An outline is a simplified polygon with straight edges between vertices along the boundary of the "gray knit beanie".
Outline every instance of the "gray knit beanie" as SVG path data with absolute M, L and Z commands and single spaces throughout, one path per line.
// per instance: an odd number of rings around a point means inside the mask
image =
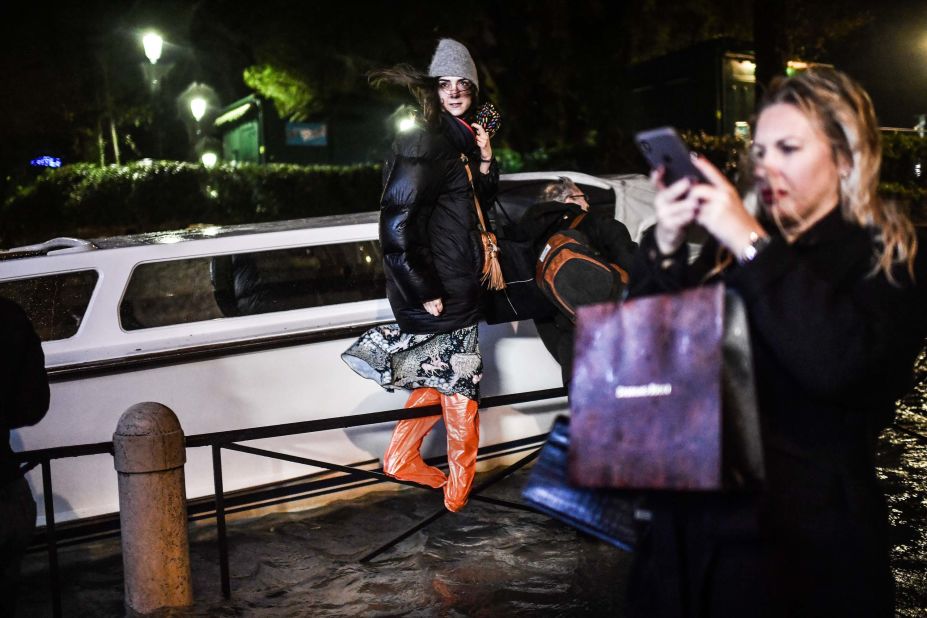
M 429 69 L 429 77 L 452 76 L 469 79 L 478 89 L 479 85 L 475 64 L 467 48 L 456 40 L 445 38 L 440 40 L 433 56 Z

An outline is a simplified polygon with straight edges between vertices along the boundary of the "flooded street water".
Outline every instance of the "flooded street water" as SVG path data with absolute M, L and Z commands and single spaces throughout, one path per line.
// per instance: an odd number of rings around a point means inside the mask
M 879 474 L 884 483 L 888 500 L 893 548 L 892 563 L 897 585 L 898 615 L 927 617 L 927 350 L 921 354 L 916 368 L 915 387 L 909 395 L 900 401 L 895 425 L 884 433 L 879 452 Z
M 442 508 L 440 494 L 408 489 L 376 493 L 309 512 L 275 515 L 229 523 L 232 600 L 222 600 L 213 526 L 199 526 L 191 530 L 191 556 L 196 604 L 191 608 L 164 613 L 174 616 L 621 616 L 630 555 L 580 534 L 542 515 L 472 501 L 461 514 L 448 514 L 368 564 L 358 562 L 363 555 Z M 901 402 L 897 426 L 886 431 L 880 446 L 879 467 L 889 500 L 893 543 L 893 565 L 898 585 L 898 616 L 927 616 L 927 376 L 927 365 L 921 360 L 918 389 Z M 64 548 L 60 555 L 64 616 L 123 616 L 122 567 L 118 539 Z M 33 554 L 26 561 L 19 616 L 51 616 L 45 554 Z M 515 501 L 528 474 L 523 470 L 487 490 L 485 495 Z
M 176 616 L 520 616 L 544 615 L 577 616 L 620 614 L 624 582 L 631 555 L 585 537 L 540 515 L 472 501 L 461 514 L 448 514 L 369 563 L 359 563 L 361 557 L 443 507 L 441 494 L 412 490 L 381 492 L 309 512 L 273 515 L 229 525 L 232 601 L 222 601 L 213 527 L 192 530 L 191 556 L 196 604 L 192 609 L 167 613 Z M 117 540 L 62 551 L 65 616 L 122 616 L 122 569 Z M 29 575 L 21 616 L 48 615 L 43 567 Z M 485 492 L 487 496 L 516 500 L 527 474 L 520 472 Z M 36 555 L 29 562 L 43 564 L 44 556 Z

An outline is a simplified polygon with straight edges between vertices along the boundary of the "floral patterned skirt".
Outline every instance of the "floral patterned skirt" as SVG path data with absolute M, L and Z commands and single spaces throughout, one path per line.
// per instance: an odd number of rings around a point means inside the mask
M 372 379 L 388 391 L 398 388 L 411 390 L 426 387 L 434 388 L 445 395 L 460 394 L 476 401 L 479 397 L 479 382 L 482 377 L 482 360 L 478 345 L 478 329 L 477 325 L 442 334 L 410 334 L 401 332 L 397 324 L 388 324 L 368 330 L 340 356 L 357 373 L 363 377 Z

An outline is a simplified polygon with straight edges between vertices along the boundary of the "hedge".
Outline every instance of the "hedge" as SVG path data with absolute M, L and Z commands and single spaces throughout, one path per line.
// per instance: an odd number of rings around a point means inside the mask
M 75 164 L 43 172 L 32 184 L 16 188 L 0 207 L 0 248 L 43 241 L 56 236 L 90 237 L 178 229 L 193 224 L 235 224 L 376 210 L 381 187 L 381 166 L 373 164 L 346 166 L 279 164 L 221 164 L 211 170 L 194 163 L 157 161 L 102 167 L 91 164 Z M 884 134 L 881 194 L 907 204 L 915 221 L 927 225 L 927 140 L 912 134 Z M 605 155 L 595 144 L 587 143 L 578 146 L 535 150 L 525 154 L 499 147 L 496 153 L 504 172 L 535 170 L 580 170 L 588 173 L 644 171 L 638 167 L 643 163 L 630 143 L 622 143 Z M 702 153 L 734 179 L 746 145 L 732 136 L 716 136 L 687 132 L 682 135 L 692 149 Z M 615 170 L 602 169 L 609 160 L 621 162 Z
M 197 164 L 167 161 L 155 161 L 103 167 L 87 164 L 75 164 L 44 172 L 33 184 L 17 188 L 0 209 L 0 246 L 7 247 L 42 241 L 55 236 L 91 237 L 177 229 L 193 224 L 233 224 L 339 214 L 376 209 L 381 186 L 380 165 L 328 166 L 307 166 L 291 164 L 252 164 L 222 165 L 209 169 Z

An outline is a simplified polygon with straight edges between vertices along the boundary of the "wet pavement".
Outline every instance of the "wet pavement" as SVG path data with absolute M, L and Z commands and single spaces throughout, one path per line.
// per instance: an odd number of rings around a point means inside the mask
M 340 502 L 309 512 L 271 515 L 229 525 L 232 601 L 222 601 L 213 528 L 192 529 L 191 557 L 196 603 L 193 609 L 164 613 L 173 616 L 518 616 L 548 615 L 561 616 L 619 615 L 630 555 L 586 537 L 541 515 L 472 501 L 460 514 L 448 514 L 367 564 L 358 559 L 442 508 L 441 493 L 410 490 L 379 492 L 348 502 Z M 122 567 L 117 540 L 64 549 L 60 558 L 64 595 L 64 616 L 122 616 Z M 48 615 L 43 567 L 29 574 L 20 607 L 22 616 Z M 515 500 L 527 475 L 521 471 L 485 492 L 487 496 Z M 43 556 L 32 556 L 29 563 L 43 563 Z
M 585 536 L 542 515 L 472 501 L 462 513 L 446 515 L 369 563 L 359 563 L 360 557 L 441 508 L 441 494 L 405 489 L 374 494 L 307 512 L 273 515 L 229 523 L 232 600 L 222 600 L 213 526 L 191 528 L 191 557 L 196 603 L 192 608 L 162 613 L 173 616 L 621 616 L 630 555 Z M 889 501 L 899 617 L 927 617 L 927 361 L 921 360 L 918 388 L 900 404 L 897 426 L 884 432 L 878 462 Z M 64 616 L 123 616 L 122 569 L 118 538 L 62 549 L 60 559 Z M 51 616 L 45 556 L 37 553 L 27 558 L 18 616 Z M 515 501 L 528 474 L 521 471 L 487 490 L 484 495 Z
M 885 488 L 888 501 L 892 544 L 892 564 L 896 582 L 897 615 L 927 617 L 927 349 L 917 361 L 914 390 L 899 402 L 897 418 L 894 426 L 883 434 L 878 455 L 879 475 Z

